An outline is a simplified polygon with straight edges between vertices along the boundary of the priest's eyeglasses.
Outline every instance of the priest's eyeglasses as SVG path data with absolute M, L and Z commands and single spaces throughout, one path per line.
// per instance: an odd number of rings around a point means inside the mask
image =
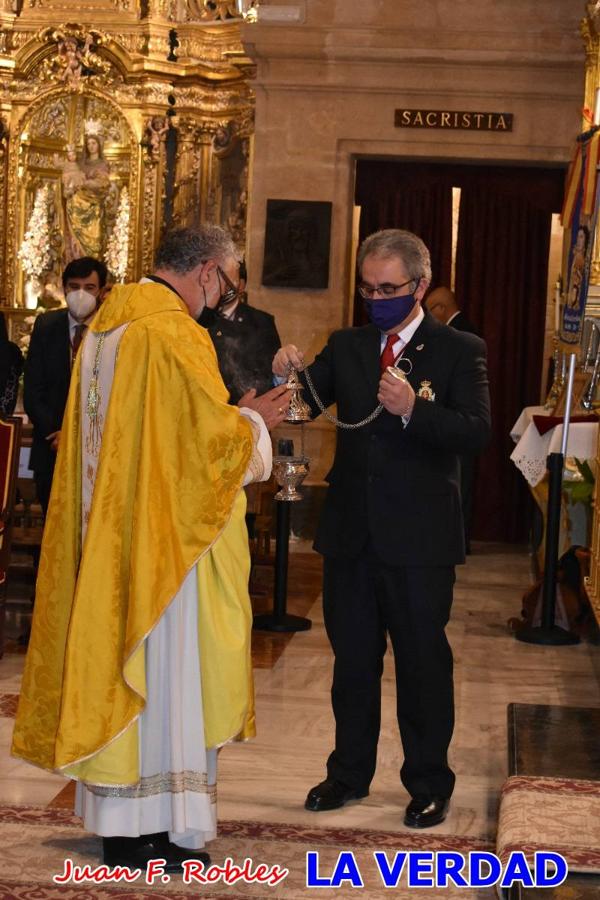
M 222 292 L 216 308 L 220 308 L 227 305 L 237 298 L 239 291 L 239 286 L 234 285 L 233 283 L 220 266 L 217 266 L 217 273 L 220 281 L 222 277 L 227 289 L 225 292 Z
M 397 296 L 399 291 L 406 286 L 414 283 L 418 284 L 421 276 L 411 279 L 401 284 L 384 283 L 374 286 L 364 283 L 358 284 L 357 289 L 360 295 L 365 299 L 372 299 L 376 293 L 385 298 L 391 298 Z

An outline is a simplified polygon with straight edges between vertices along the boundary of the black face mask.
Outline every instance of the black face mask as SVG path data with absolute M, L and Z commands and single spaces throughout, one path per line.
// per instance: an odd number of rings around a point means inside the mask
M 217 313 L 216 309 L 211 308 L 205 305 L 196 320 L 202 327 L 208 328 L 216 322 L 217 318 Z
M 225 310 L 238 296 L 238 290 L 229 279 L 219 266 L 217 269 L 217 275 L 221 289 L 219 299 L 215 308 L 211 308 L 206 305 L 206 292 L 203 286 L 205 305 L 196 320 L 201 325 L 206 328 L 214 324 L 217 318 L 222 315 Z M 222 279 L 225 281 L 226 291 L 222 291 Z

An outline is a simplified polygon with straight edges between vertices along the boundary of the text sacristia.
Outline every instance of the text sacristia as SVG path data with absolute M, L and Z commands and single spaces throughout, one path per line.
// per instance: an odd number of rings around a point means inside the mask
M 513 128 L 513 114 L 509 113 L 462 111 L 405 109 L 396 109 L 395 114 L 395 126 L 401 128 L 418 128 L 512 132 Z

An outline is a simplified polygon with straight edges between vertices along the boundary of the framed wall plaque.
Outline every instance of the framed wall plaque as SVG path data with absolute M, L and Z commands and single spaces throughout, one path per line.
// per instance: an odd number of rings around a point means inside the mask
M 330 202 L 316 201 L 278 200 L 268 199 L 262 284 L 266 286 L 311 289 L 327 289 L 329 281 L 329 260 L 332 206 Z

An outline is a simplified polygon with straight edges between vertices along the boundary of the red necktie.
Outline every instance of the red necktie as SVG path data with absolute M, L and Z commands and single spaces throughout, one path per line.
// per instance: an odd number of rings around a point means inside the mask
M 75 326 L 72 343 L 72 355 L 74 358 L 80 346 L 86 330 L 87 326 L 84 324 L 80 324 Z
M 391 334 L 387 336 L 387 341 L 380 358 L 380 368 L 382 375 L 388 366 L 393 366 L 394 364 L 395 356 L 393 348 L 396 343 L 400 340 L 398 334 Z

